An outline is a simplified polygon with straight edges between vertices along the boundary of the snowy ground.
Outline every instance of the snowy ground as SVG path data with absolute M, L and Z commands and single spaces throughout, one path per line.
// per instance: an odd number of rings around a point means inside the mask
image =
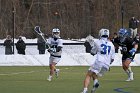
M 37 48 L 37 46 L 27 46 L 26 51 L 26 55 L 21 55 L 17 54 L 16 48 L 15 50 L 15 54 L 13 55 L 4 55 L 4 46 L 0 46 L 0 66 L 48 66 L 49 64 L 48 60 L 49 58 L 49 54 L 46 50 L 46 53 L 43 55 L 39 55 Z M 88 53 L 85 53 L 85 47 L 82 45 L 64 45 L 63 49 L 62 58 L 60 62 L 57 64 L 60 66 L 88 66 L 92 64 L 95 59 L 96 58 Z M 117 54 L 116 55 L 115 60 L 113 64 L 111 65 L 114 66 L 121 66 L 121 54 L 119 53 Z M 140 66 L 140 54 L 137 54 L 135 58 L 135 62 L 134 62 L 130 65 L 136 66 Z M 28 43 L 36 43 L 36 39 L 32 40 L 27 40 L 26 38 L 25 42 Z M 74 41 L 66 40 L 63 42 L 68 43 L 72 43 L 76 42 L 77 44 L 77 41 Z M 0 43 L 3 43 L 4 40 L 0 40 Z M 15 41 L 16 43 L 16 40 Z

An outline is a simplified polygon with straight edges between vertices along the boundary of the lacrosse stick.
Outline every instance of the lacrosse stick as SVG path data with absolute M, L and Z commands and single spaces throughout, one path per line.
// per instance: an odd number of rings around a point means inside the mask
M 50 49 L 51 48 L 47 41 L 44 37 L 43 34 L 45 33 L 42 33 L 39 26 L 35 26 L 34 31 L 39 35 L 40 35 L 43 40 L 44 40 L 46 45 L 47 45 L 48 49 Z

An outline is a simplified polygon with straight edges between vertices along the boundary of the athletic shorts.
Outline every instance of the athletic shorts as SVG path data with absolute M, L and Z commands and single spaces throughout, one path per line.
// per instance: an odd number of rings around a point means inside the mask
M 128 59 L 133 60 L 135 56 L 136 55 L 132 56 L 132 55 L 128 53 L 129 54 L 122 54 L 122 60 L 124 60 Z
M 50 56 L 49 59 L 49 64 L 56 63 L 57 64 L 59 62 L 61 58 L 59 57 Z
M 97 62 L 95 62 L 89 69 L 89 71 L 96 73 L 96 75 L 100 76 L 105 75 L 103 74 L 109 70 L 109 66 L 103 63 Z

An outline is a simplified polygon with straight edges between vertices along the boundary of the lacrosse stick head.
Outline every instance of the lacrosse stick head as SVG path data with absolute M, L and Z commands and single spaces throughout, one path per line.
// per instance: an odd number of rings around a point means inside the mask
M 37 32 L 40 32 L 40 26 L 35 26 L 34 30 Z

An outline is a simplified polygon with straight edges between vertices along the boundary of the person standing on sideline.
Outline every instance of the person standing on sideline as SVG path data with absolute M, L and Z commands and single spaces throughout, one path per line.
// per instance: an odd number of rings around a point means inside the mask
M 136 40 L 135 42 L 133 38 L 131 38 L 131 35 L 130 37 L 129 33 L 126 29 L 122 28 L 124 29 L 121 28 L 118 33 L 119 35 L 119 41 L 118 45 L 121 47 L 122 59 L 122 67 L 124 71 L 125 71 L 128 76 L 128 79 L 125 81 L 130 81 L 134 80 L 133 73 L 131 69 L 130 63 L 132 62 L 135 56 L 135 54 L 137 50 L 138 46 L 138 42 Z
M 19 39 L 16 44 L 16 47 L 18 54 L 22 54 L 25 55 L 25 53 L 26 45 L 21 36 L 19 36 Z
M 91 46 L 91 42 L 93 41 L 93 37 L 90 35 L 89 34 L 86 38 L 86 42 L 85 40 L 84 44 L 86 52 L 86 53 L 90 53 L 92 47 Z
M 13 52 L 12 51 L 12 47 L 13 43 L 10 35 L 7 35 L 6 40 L 4 42 L 5 50 L 5 54 L 8 55 L 12 54 Z
M 109 35 L 109 30 L 107 29 L 101 29 L 99 32 L 100 39 L 94 42 L 92 45 L 91 53 L 92 55 L 96 55 L 96 56 L 95 60 L 96 59 L 93 63 L 89 69 L 86 75 L 84 82 L 84 88 L 82 92 L 80 93 L 88 93 L 88 88 L 91 78 L 94 80 L 93 85 L 93 89 L 92 87 L 91 93 L 95 93 L 96 90 L 99 86 L 98 76 L 102 76 L 103 74 L 109 70 L 110 66 L 114 60 L 115 54 L 115 49 L 113 43 L 108 39 Z
M 40 54 L 45 54 L 46 46 L 46 44 L 42 37 L 39 35 L 38 36 L 37 42 L 39 53 Z M 44 34 L 43 35 L 44 37 Z
M 48 40 L 48 44 L 49 44 L 51 48 L 49 49 L 48 50 L 49 54 L 50 52 L 49 62 L 50 72 L 49 76 L 47 80 L 50 81 L 51 81 L 54 74 L 55 72 L 56 76 L 57 77 L 58 77 L 59 69 L 56 69 L 56 64 L 60 61 L 62 52 L 63 42 L 61 41 L 63 41 L 60 37 L 60 30 L 58 28 L 54 28 L 52 31 L 52 38 L 51 36 Z
M 131 36 L 132 38 L 136 37 L 138 26 L 139 20 L 138 20 L 134 17 L 132 17 L 129 21 L 129 27 L 131 31 Z

